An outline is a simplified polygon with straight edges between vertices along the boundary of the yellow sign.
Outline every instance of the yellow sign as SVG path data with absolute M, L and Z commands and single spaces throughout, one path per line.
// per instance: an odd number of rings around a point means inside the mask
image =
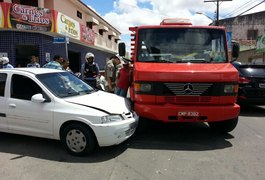
M 65 36 L 70 37 L 75 39 L 80 40 L 80 27 L 79 22 L 59 12 L 58 11 L 57 20 L 57 33 L 61 34 Z

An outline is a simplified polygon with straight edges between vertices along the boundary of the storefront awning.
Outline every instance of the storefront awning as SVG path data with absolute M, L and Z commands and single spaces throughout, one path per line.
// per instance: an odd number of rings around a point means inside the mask
M 117 36 L 117 34 L 116 33 L 111 31 L 111 33 L 110 31 L 108 35 L 113 36 Z
M 108 27 L 104 25 L 99 25 L 99 30 L 105 31 L 109 31 Z
M 116 40 L 121 40 L 121 37 L 120 36 L 116 36 L 115 39 Z
M 90 22 L 94 24 L 92 25 L 99 25 L 99 21 L 93 17 L 91 16 L 87 18 L 87 22 Z

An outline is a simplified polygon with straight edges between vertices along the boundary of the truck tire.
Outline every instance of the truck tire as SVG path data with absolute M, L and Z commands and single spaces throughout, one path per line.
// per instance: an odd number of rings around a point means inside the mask
M 230 132 L 236 127 L 238 122 L 238 118 L 236 118 L 234 119 L 227 120 L 223 121 L 213 122 L 208 122 L 208 124 L 213 131 L 221 133 L 226 133 Z

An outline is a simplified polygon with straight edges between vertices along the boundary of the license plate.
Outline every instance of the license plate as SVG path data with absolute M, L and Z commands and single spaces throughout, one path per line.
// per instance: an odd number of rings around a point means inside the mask
M 199 112 L 183 111 L 185 112 L 178 112 L 178 116 L 184 116 L 197 117 L 199 116 Z
M 265 88 L 265 83 L 259 83 L 259 88 Z

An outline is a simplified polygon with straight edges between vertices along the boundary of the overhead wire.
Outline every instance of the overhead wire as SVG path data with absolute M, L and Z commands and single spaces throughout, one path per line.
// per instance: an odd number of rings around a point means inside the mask
M 236 17 L 237 17 L 245 13 L 258 6 L 264 2 L 265 2 L 265 0 L 263 0 L 263 1 L 259 3 L 245 11 L 240 14 L 237 15 Z
M 223 16 L 225 17 L 227 17 L 234 16 L 232 15 L 244 9 L 245 7 L 246 9 L 246 5 L 247 6 L 254 1 L 257 1 L 255 0 L 249 0 L 249 1 L 245 3 L 233 10 L 229 13 L 225 15 Z
M 225 17 L 230 17 L 238 13 L 244 9 L 248 6 L 250 6 L 248 5 L 254 1 L 256 0 L 251 0 L 247 2 L 242 5 L 235 10 L 231 12 L 224 16 Z M 264 0 L 259 3 L 255 5 L 243 12 L 235 16 L 239 16 L 247 12 L 256 7 L 264 2 L 265 2 L 265 0 Z

